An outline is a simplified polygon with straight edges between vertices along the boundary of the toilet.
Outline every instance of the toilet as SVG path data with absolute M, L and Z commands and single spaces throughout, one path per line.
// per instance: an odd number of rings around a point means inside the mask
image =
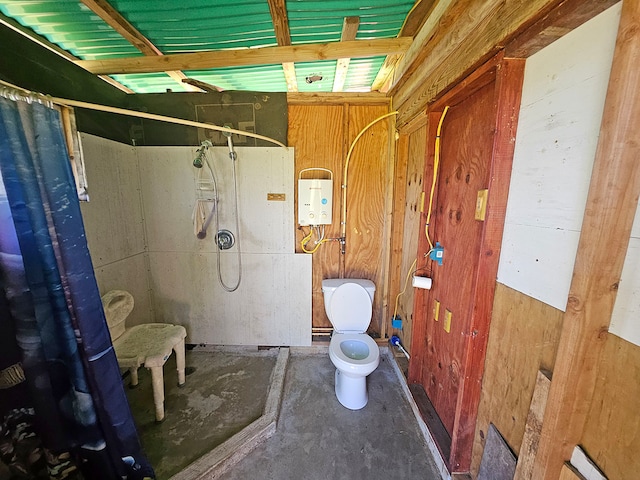
M 335 377 L 335 390 L 338 401 L 345 407 L 352 410 L 359 410 L 367 404 L 368 400 L 366 377 L 376 369 L 379 363 L 379 349 L 376 343 L 366 332 L 371 320 L 375 285 L 372 281 L 364 279 L 324 279 L 322 285 L 326 313 L 334 328 L 329 347 L 329 357 L 336 368 Z

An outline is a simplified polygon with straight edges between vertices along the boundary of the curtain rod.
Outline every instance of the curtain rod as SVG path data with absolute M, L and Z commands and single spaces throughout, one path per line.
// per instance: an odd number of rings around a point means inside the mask
M 192 121 L 168 116 L 153 114 L 103 105 L 55 97 L 32 92 L 4 81 L 0 80 L 0 84 L 13 90 L 17 93 L 7 92 L 10 98 L 11 95 L 28 101 L 32 99 L 43 103 L 47 101 L 61 106 L 82 108 L 137 117 L 206 129 L 246 136 L 266 141 L 287 149 L 288 147 L 282 143 L 272 138 L 249 132 L 206 123 Z
M 30 91 L 16 86 L 7 82 L 0 80 L 0 96 L 8 99 L 24 101 L 28 103 L 36 102 L 43 104 L 49 108 L 53 108 L 54 104 L 51 98 L 45 95 Z

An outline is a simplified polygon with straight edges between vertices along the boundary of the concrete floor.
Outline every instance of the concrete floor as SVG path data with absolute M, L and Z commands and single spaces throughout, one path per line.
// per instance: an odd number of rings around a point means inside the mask
M 442 479 L 423 437 L 410 405 L 403 392 L 394 358 L 382 354 L 379 368 L 368 377 L 369 404 L 360 411 L 350 411 L 338 403 L 334 390 L 334 368 L 326 352 L 317 355 L 317 350 L 293 349 L 287 363 L 277 427 L 270 438 L 262 439 L 237 462 L 203 478 L 296 480 L 333 479 Z M 175 367 L 168 363 L 165 367 L 166 402 L 167 418 L 164 423 L 158 425 L 153 422 L 153 407 L 149 391 L 142 390 L 147 382 L 128 393 L 143 445 L 155 469 L 158 480 L 166 480 L 208 451 L 224 449 L 224 445 L 214 450 L 222 442 L 256 420 L 264 409 L 272 371 L 276 362 L 277 349 L 263 351 L 243 352 L 187 352 L 187 366 L 195 366 L 195 372 L 187 378 L 187 388 L 175 388 Z
M 380 366 L 368 378 L 369 403 L 364 409 L 357 411 L 346 410 L 336 399 L 334 389 L 334 368 L 327 355 L 306 356 L 293 354 L 288 364 L 280 413 L 275 434 L 258 446 L 220 478 L 225 480 L 248 479 L 306 480 L 347 479 L 355 480 L 400 479 L 441 479 L 434 461 L 426 445 L 411 408 L 403 393 L 389 356 L 381 355 Z
M 276 362 L 277 349 L 262 351 L 245 351 L 241 354 L 231 351 L 188 351 L 186 355 L 187 369 L 196 369 L 187 376 L 185 386 L 178 389 L 174 354 L 164 366 L 165 394 L 165 420 L 161 424 L 156 424 L 152 395 L 150 374 L 145 368 L 139 370 L 140 384 L 136 389 L 126 389 L 129 402 L 145 453 L 154 467 L 158 480 L 166 480 L 206 453 L 212 450 L 253 422 L 262 415 L 269 386 L 271 374 Z

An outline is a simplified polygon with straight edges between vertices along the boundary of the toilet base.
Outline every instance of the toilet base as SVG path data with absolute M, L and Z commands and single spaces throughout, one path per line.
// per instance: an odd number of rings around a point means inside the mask
M 366 376 L 360 376 L 356 377 L 348 375 L 336 368 L 335 375 L 335 391 L 338 401 L 345 407 L 352 410 L 358 410 L 363 408 L 368 403 L 368 395 L 366 385 Z

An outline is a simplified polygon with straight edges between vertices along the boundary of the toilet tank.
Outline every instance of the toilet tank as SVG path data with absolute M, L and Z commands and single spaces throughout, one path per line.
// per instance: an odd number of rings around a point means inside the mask
M 368 293 L 372 303 L 373 301 L 375 290 L 375 285 L 371 280 L 365 279 L 343 278 L 336 278 L 334 279 L 326 279 L 322 281 L 322 289 L 324 298 L 325 310 L 328 317 L 330 317 L 330 308 L 329 308 L 331 296 L 338 287 L 346 283 L 355 283 L 363 287 Z

